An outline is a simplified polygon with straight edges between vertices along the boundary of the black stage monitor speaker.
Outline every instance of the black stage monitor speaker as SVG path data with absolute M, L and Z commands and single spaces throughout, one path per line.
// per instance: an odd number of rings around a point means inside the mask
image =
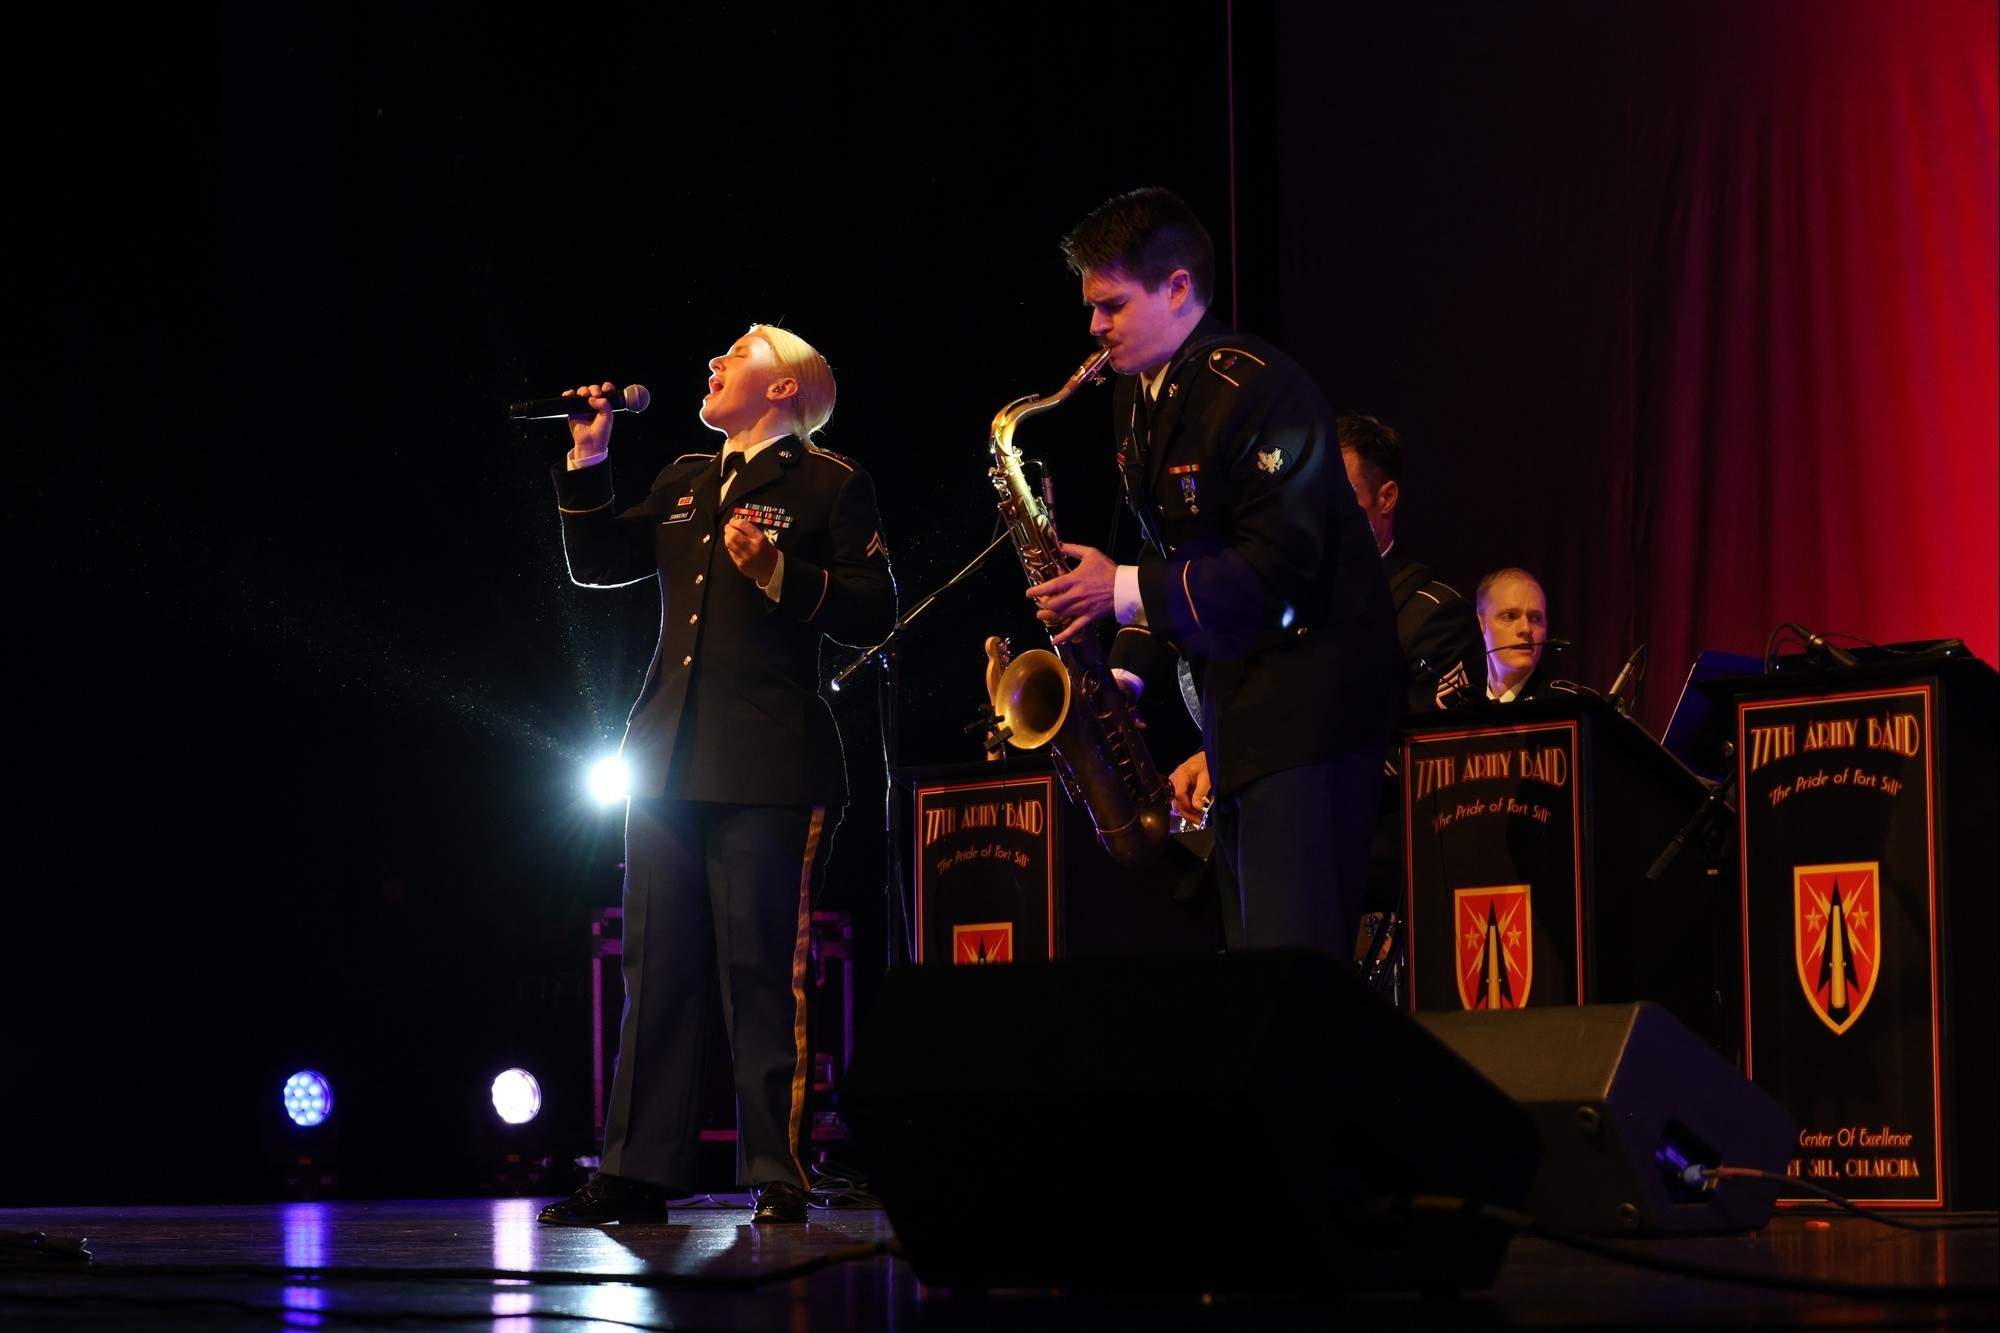
M 1366 985 L 1350 966 L 1316 950 L 1270 950 L 1211 955 L 1053 960 L 982 966 L 911 965 L 891 970 L 858 1032 L 843 1108 L 860 1163 L 919 1279 L 941 1287 L 1313 1293 L 1389 1287 L 1451 1292 L 1490 1285 L 1511 1236 L 1505 1228 L 1444 1207 L 1404 1205 L 1411 1196 L 1466 1198 L 1518 1210 L 1535 1173 L 1538 1137 L 1529 1116 L 1429 1032 Z
M 1783 1173 L 1795 1152 L 1798 1126 L 1787 1111 L 1663 1008 L 1644 1002 L 1477 1012 L 1420 1014 L 1421 1022 L 1532 1114 L 1542 1137 L 1541 1167 L 1525 1209 L 1549 1230 L 1573 1234 L 1645 1235 L 1742 1232 L 1763 1226 L 1771 1215 L 1777 1190 L 1775 1183 L 1731 1178 L 1706 1187 L 1688 1182 L 1685 1169 L 1692 1165 L 1745 1167 Z

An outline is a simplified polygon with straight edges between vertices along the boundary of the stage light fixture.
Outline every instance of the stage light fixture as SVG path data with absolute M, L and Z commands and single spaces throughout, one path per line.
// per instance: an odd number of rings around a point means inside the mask
M 492 1107 L 502 1120 L 511 1125 L 521 1125 L 530 1122 L 539 1114 L 542 1104 L 541 1089 L 536 1079 L 527 1071 L 518 1067 L 512 1067 L 497 1075 L 491 1086 Z
M 630 771 L 621 756 L 613 755 L 600 760 L 590 768 L 587 781 L 588 788 L 593 797 L 604 804 L 624 799 L 630 792 Z
M 292 1122 L 302 1128 L 311 1128 L 322 1124 L 330 1117 L 333 1103 L 332 1086 L 325 1076 L 317 1071 L 308 1069 L 296 1072 L 286 1079 L 281 1093 L 285 1112 Z

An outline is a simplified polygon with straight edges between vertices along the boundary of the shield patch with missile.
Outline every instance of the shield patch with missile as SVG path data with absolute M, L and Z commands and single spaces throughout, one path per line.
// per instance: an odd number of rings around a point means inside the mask
M 1466 1010 L 1516 1009 L 1526 1005 L 1532 979 L 1532 934 L 1530 885 L 1454 889 L 1458 994 Z
M 953 929 L 953 962 L 958 965 L 1013 962 L 1013 924 L 1009 922 L 955 925 Z
M 1879 878 L 1879 862 L 1859 862 L 1794 867 L 1794 955 L 1799 978 L 1810 1008 L 1835 1035 L 1844 1034 L 1860 1016 L 1874 992 L 1882 963 Z

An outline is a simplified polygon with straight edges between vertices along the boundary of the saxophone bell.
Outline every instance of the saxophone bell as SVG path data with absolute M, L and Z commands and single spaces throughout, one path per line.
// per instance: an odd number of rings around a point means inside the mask
M 994 713 L 1009 729 L 1008 744 L 1029 751 L 1049 743 L 1058 735 L 1069 714 L 1073 694 L 1067 669 L 1053 651 L 1035 648 L 1012 659 L 991 691 Z

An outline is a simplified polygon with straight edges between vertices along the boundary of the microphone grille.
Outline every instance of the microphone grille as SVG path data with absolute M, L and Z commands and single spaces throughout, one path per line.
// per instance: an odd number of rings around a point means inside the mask
M 640 412 L 646 409 L 650 402 L 650 391 L 643 385 L 633 384 L 625 387 L 621 393 L 627 410 L 631 412 Z

